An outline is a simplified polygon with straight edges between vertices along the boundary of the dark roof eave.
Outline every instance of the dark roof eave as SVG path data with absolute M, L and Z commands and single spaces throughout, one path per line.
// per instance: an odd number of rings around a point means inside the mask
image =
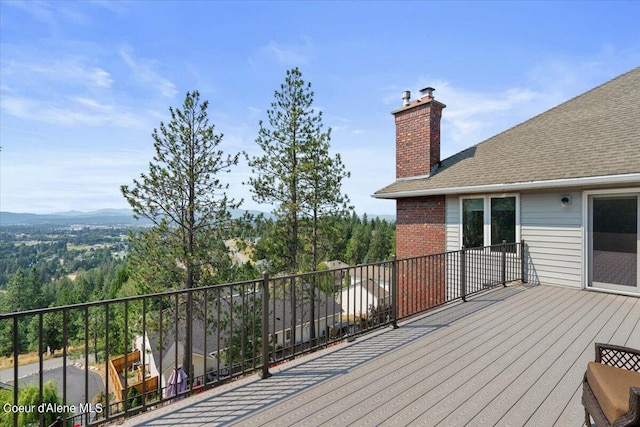
M 527 190 L 595 185 L 614 185 L 619 184 L 623 185 L 634 184 L 640 185 L 640 173 L 630 173 L 632 174 L 612 175 L 562 179 L 524 182 L 491 184 L 442 188 L 430 188 L 413 190 L 384 192 L 385 193 L 376 192 L 371 197 L 379 199 L 394 199 L 416 197 L 422 197 L 438 195 L 508 192 Z

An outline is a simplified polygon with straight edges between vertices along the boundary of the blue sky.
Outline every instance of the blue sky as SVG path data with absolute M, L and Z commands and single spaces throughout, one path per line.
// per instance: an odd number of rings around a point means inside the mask
M 228 152 L 243 150 L 251 155 L 260 154 L 255 143 L 258 127 L 288 69 L 299 66 L 305 80 L 312 83 L 316 107 L 323 111 L 324 125 L 332 128 L 331 150 L 340 153 L 352 176 L 343 186 L 359 214 L 394 214 L 395 202 L 371 199 L 371 193 L 395 180 L 395 130 L 391 111 L 401 107 L 401 91 L 410 89 L 415 98 L 424 86 L 436 87 L 435 97 L 447 105 L 442 120 L 442 158 L 483 140 L 640 65 L 640 2 L 213 2 L 4 1 L 0 3 L 0 211 L 45 213 L 128 207 L 118 188 L 146 171 L 153 154 L 152 130 L 168 118 L 168 106 L 181 106 L 186 92 L 196 88 L 209 103 L 209 118 L 223 136 L 223 149 Z M 270 211 L 272 207 L 256 204 L 244 182 L 251 172 L 244 162 L 233 173 L 223 176 L 230 184 L 230 196 L 245 199 L 244 208 Z

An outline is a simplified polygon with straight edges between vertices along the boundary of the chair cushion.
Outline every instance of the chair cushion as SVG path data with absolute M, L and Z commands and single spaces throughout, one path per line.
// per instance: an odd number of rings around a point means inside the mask
M 595 362 L 589 362 L 587 369 L 587 380 L 603 412 L 610 423 L 623 416 L 629 411 L 630 388 L 633 386 L 640 386 L 640 372 L 631 371 Z

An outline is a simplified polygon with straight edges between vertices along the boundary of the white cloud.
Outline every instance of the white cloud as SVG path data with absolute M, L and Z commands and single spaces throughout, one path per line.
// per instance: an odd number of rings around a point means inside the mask
M 438 87 L 439 99 L 445 100 L 447 107 L 443 113 L 443 132 L 449 133 L 452 145 L 459 149 L 472 145 L 503 130 L 502 126 L 510 127 L 518 122 L 527 118 L 532 104 L 541 105 L 540 101 L 544 95 L 528 88 L 508 88 L 497 93 L 468 90 L 458 88 L 443 82 Z M 443 149 L 447 142 L 443 141 Z M 449 128 L 445 128 L 448 124 Z
M 85 65 L 90 59 L 77 56 L 53 59 L 47 54 L 40 54 L 39 59 L 31 58 L 25 61 L 13 60 L 4 62 L 1 68 L 4 79 L 11 81 L 6 86 L 16 85 L 24 87 L 30 85 L 51 87 L 50 83 L 63 83 L 68 86 L 91 88 L 110 88 L 114 81 L 110 73 L 100 67 Z
M 303 64 L 307 62 L 307 58 L 304 54 L 300 52 L 296 52 L 293 48 L 288 48 L 284 47 L 273 41 L 271 41 L 268 45 L 264 47 L 264 51 L 268 53 L 277 60 L 277 61 L 286 65 L 292 65 Z
M 129 48 L 126 47 L 119 50 L 120 55 L 123 60 L 130 68 L 133 72 L 136 79 L 142 83 L 158 91 L 163 96 L 167 98 L 173 98 L 178 92 L 174 83 L 160 75 L 155 69 L 155 61 L 144 58 L 134 58 Z
M 22 119 L 65 126 L 78 126 L 82 125 L 93 126 L 110 126 L 130 128 L 137 128 L 146 126 L 145 120 L 124 108 L 114 105 L 101 103 L 93 99 L 82 97 L 67 97 L 55 100 L 46 101 L 29 97 L 11 96 L 3 96 L 0 106 L 1 110 L 5 113 Z
M 567 93 L 568 82 L 575 77 L 568 76 L 564 84 L 543 86 L 539 82 L 547 80 L 538 68 L 530 74 L 537 77 L 528 79 L 518 85 L 507 86 L 500 90 L 478 89 L 469 89 L 444 79 L 420 77 L 412 87 L 422 88 L 428 86 L 436 88 L 434 95 L 437 100 L 447 105 L 443 112 L 441 129 L 442 135 L 442 159 L 447 157 L 516 125 L 560 103 L 577 94 Z M 400 109 L 401 104 L 398 87 L 385 87 L 382 99 L 385 104 L 391 104 Z M 419 90 L 412 91 L 412 100 L 421 97 Z M 575 83 L 570 87 L 580 86 Z
M 110 87 L 113 82 L 109 73 L 103 70 L 98 68 L 91 69 L 91 76 L 96 86 L 105 87 Z
M 278 62 L 279 63 L 289 67 L 306 65 L 310 63 L 313 50 L 313 44 L 309 38 L 303 38 L 301 43 L 291 43 L 287 44 L 281 43 L 271 40 L 267 45 L 262 47 L 260 51 L 264 55 Z
M 19 147 L 10 146 L 5 150 L 1 173 L 2 179 L 1 203 L 3 210 L 32 212 L 55 212 L 73 209 L 91 210 L 106 207 L 126 207 L 126 203 L 119 191 L 120 185 L 129 184 L 145 169 L 151 155 L 148 150 L 138 150 L 115 148 L 103 142 L 86 141 L 84 149 L 66 150 L 61 153 L 57 144 L 35 147 L 28 154 L 21 152 Z
M 51 30 L 57 30 L 59 24 L 54 11 L 52 4 L 46 2 L 26 1 L 15 1 L 11 2 L 6 2 L 5 4 L 22 10 L 30 15 L 35 20 L 47 26 Z

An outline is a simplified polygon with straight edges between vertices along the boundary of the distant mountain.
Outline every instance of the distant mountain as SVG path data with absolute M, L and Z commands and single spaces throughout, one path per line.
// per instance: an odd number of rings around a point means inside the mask
M 24 213 L 0 212 L 0 226 L 17 225 L 59 225 L 63 226 L 76 225 L 108 225 L 112 226 L 119 225 L 127 226 L 132 225 L 146 225 L 150 222 L 146 220 L 136 220 L 133 216 L 132 210 L 124 209 L 106 209 L 89 212 L 72 211 L 50 214 L 40 214 Z
M 372 215 L 367 214 L 368 218 L 378 218 L 382 220 L 386 220 L 388 222 L 395 222 L 396 220 L 396 216 L 392 214 L 380 214 L 382 215 L 370 214 Z
M 129 209 L 102 209 L 88 212 L 71 210 L 71 211 L 48 214 L 18 213 L 0 211 L 0 226 L 17 225 L 58 225 L 62 226 L 77 225 L 100 225 L 117 226 L 115 225 L 130 226 L 134 225 L 143 226 L 151 224 L 150 220 L 144 219 L 136 220 L 133 215 L 133 211 Z M 253 215 L 263 214 L 267 218 L 272 218 L 272 214 L 253 210 L 248 212 Z M 244 214 L 245 210 L 236 209 L 232 211 L 232 217 L 238 217 Z
M 142 226 L 149 225 L 151 222 L 145 219 L 137 220 L 133 217 L 133 212 L 128 209 L 103 209 L 99 210 L 87 212 L 73 210 L 71 211 L 50 214 L 16 213 L 0 211 L 0 226 L 17 225 L 59 225 L 63 226 L 76 225 L 107 225 L 111 226 L 120 225 L 126 226 L 135 225 Z M 245 211 L 240 209 L 232 210 L 232 216 L 238 217 L 247 212 L 253 215 L 257 215 L 261 214 L 268 219 L 272 219 L 275 217 L 270 213 L 254 210 Z M 368 215 L 369 219 L 376 217 L 390 221 L 395 221 L 395 215 Z
M 71 210 L 71 211 L 57 213 L 51 214 L 56 216 L 71 217 L 85 217 L 106 216 L 129 217 L 133 217 L 133 212 L 129 209 L 102 209 L 94 211 L 87 212 Z

